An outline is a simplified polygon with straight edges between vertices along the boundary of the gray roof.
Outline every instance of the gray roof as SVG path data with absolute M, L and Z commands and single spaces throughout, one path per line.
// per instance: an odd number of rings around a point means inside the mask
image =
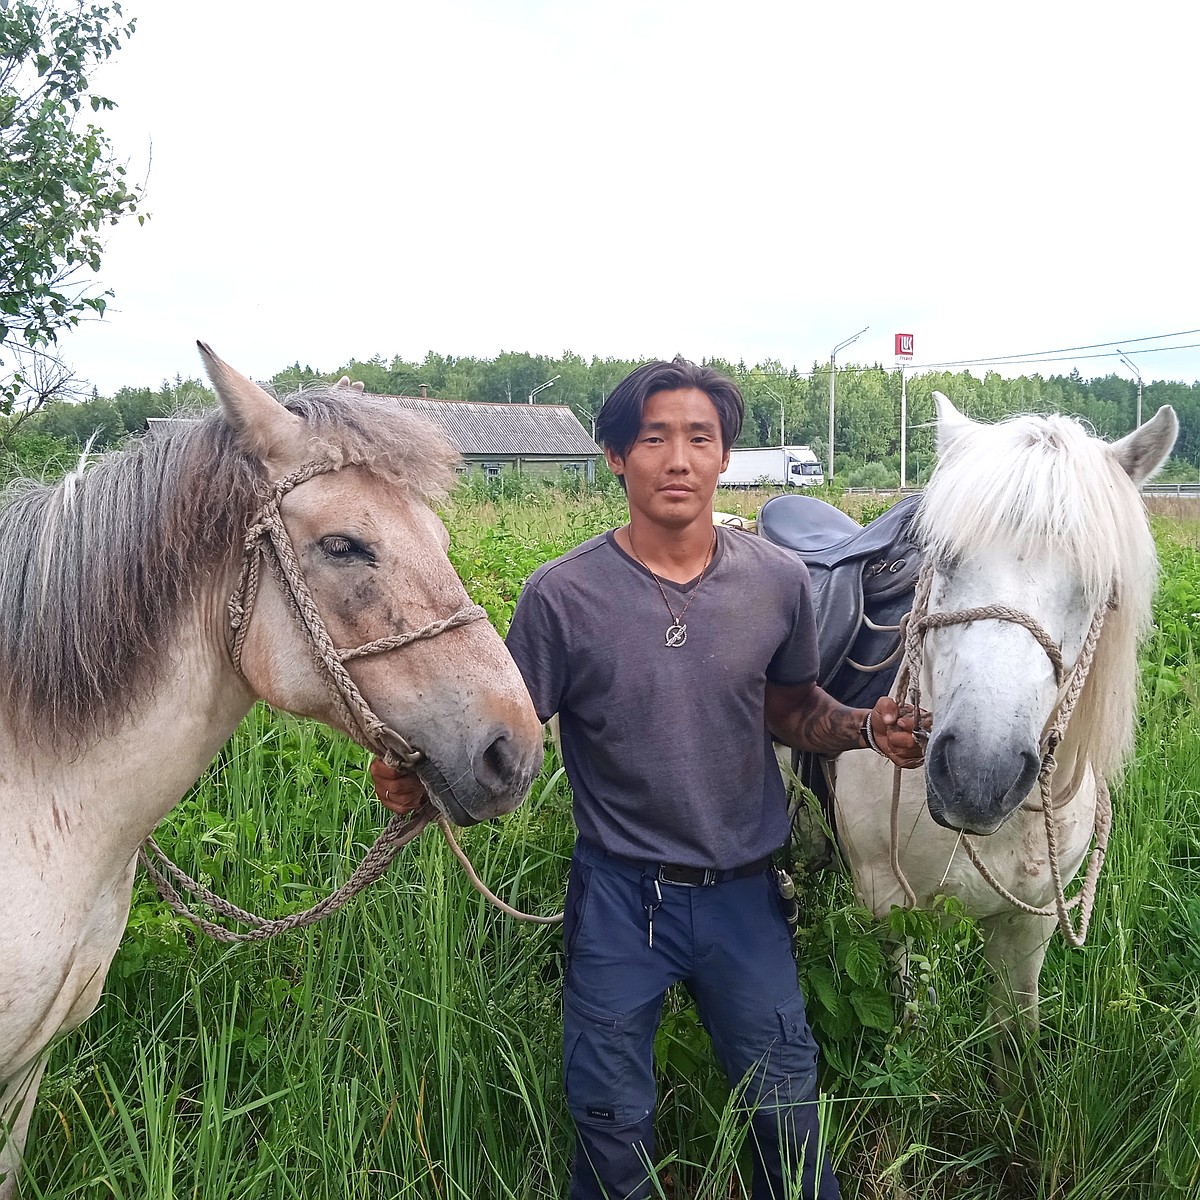
M 585 458 L 601 455 L 601 449 L 583 428 L 573 411 L 566 405 L 485 403 L 404 396 L 385 397 L 428 419 L 439 427 L 459 453 L 464 456 L 571 457 Z M 168 432 L 189 422 L 190 418 L 149 418 L 151 432 Z
M 564 405 L 470 402 L 406 396 L 392 397 L 398 404 L 436 423 L 462 455 L 554 456 L 592 457 L 603 453 L 571 409 Z

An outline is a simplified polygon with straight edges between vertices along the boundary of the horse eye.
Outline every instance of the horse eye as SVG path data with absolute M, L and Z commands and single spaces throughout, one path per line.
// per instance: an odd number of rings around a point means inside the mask
M 335 560 L 343 560 L 357 558 L 373 561 L 373 555 L 362 543 L 346 535 L 339 534 L 322 537 L 319 542 L 322 552 L 328 557 Z

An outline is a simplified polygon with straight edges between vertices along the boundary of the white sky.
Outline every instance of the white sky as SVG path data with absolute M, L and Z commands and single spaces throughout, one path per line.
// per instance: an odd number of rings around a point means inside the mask
M 329 372 L 353 356 L 494 355 L 503 350 L 626 357 L 771 358 L 805 369 L 863 326 L 871 327 L 838 362 L 892 362 L 892 334 L 914 333 L 917 364 L 1119 341 L 1145 378 L 1200 379 L 1200 349 L 1153 353 L 1135 338 L 1200 328 L 1196 200 L 1197 110 L 1195 61 L 1200 5 L 1176 3 L 808 3 L 765 0 L 349 0 L 319 5 L 300 0 L 124 0 L 140 28 L 96 84 L 121 107 L 102 121 L 135 178 L 146 177 L 148 222 L 112 232 L 100 280 L 116 292 L 107 318 L 62 339 L 64 355 L 103 392 L 199 373 L 196 337 L 250 376 L 266 377 L 297 360 Z M 1086 377 L 1122 368 L 1107 358 L 1075 361 Z M 1023 369 L 1069 372 L 1069 360 Z

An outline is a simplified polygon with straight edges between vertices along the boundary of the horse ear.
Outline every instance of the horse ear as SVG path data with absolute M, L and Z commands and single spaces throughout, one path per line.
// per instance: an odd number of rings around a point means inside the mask
M 940 452 L 950 446 L 959 435 L 977 423 L 960 412 L 945 394 L 935 390 L 932 394 L 935 402 L 937 417 L 937 444 Z
M 356 381 L 352 382 L 347 375 L 343 375 L 337 382 L 336 386 L 340 388 L 348 388 L 359 393 L 364 391 L 365 385 L 363 381 Z
M 205 343 L 197 341 L 198 348 L 225 415 L 249 448 L 267 464 L 277 469 L 286 469 L 302 456 L 303 442 L 303 422 L 260 387 L 224 362 Z
M 1132 433 L 1112 444 L 1109 449 L 1136 486 L 1141 486 L 1162 466 L 1173 448 L 1178 432 L 1178 420 L 1174 410 L 1170 405 L 1161 406 L 1156 414 Z

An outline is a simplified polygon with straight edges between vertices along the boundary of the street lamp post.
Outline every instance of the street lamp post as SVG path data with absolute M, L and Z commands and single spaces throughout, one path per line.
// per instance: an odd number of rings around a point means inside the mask
M 1143 382 L 1139 369 L 1119 348 L 1117 352 L 1119 359 L 1134 373 L 1137 383 L 1136 424 L 1135 428 L 1139 428 L 1142 423 L 1142 404 Z
M 785 408 L 783 398 L 766 384 L 761 385 L 766 392 L 779 403 L 780 413 L 780 447 L 781 449 L 786 445 L 785 428 Z
M 532 405 L 536 394 L 543 390 L 552 386 L 555 381 L 562 377 L 560 375 L 556 375 L 549 380 L 533 388 L 528 394 L 528 404 Z
M 834 443 L 836 359 L 837 353 L 857 340 L 870 327 L 867 326 L 852 336 L 837 344 L 830 353 L 829 405 L 828 456 L 829 463 L 827 481 L 831 483 L 834 477 Z

